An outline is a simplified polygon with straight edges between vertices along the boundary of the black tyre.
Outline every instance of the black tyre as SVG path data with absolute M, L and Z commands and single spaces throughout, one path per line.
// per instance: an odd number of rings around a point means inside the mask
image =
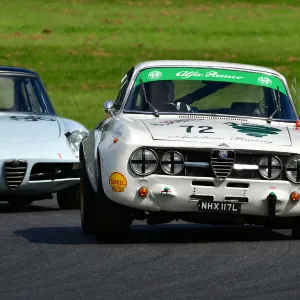
M 79 209 L 80 207 L 80 194 L 79 189 L 80 191 L 80 185 L 76 185 L 71 187 L 57 192 L 57 201 L 58 205 L 61 210 L 75 209 Z
M 130 235 L 130 229 L 132 221 L 132 210 L 129 208 L 116 203 L 107 198 L 105 195 L 102 186 L 99 189 L 99 195 L 101 198 L 97 212 L 96 227 L 96 238 L 99 243 L 107 242 L 111 242 L 115 243 L 124 242 L 128 240 Z
M 129 208 L 111 201 L 104 192 L 101 177 L 101 171 L 98 170 L 97 183 L 98 181 L 97 193 L 94 192 L 88 177 L 85 165 L 81 159 L 81 219 L 82 229 L 84 233 L 96 233 L 97 242 L 122 242 L 127 240 L 129 236 L 131 223 L 132 223 L 132 210 Z
M 81 225 L 83 233 L 88 234 L 96 233 L 96 222 L 95 224 L 96 216 L 96 198 L 97 196 L 92 187 L 88 178 L 85 165 L 83 161 L 81 161 L 81 169 L 80 192 L 80 207 Z
M 296 239 L 300 239 L 300 226 L 293 226 L 292 229 L 292 237 Z

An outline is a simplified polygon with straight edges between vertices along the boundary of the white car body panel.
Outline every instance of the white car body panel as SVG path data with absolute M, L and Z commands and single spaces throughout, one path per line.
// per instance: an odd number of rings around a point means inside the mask
M 266 209 L 261 209 L 266 200 L 264 196 L 275 190 L 281 205 L 277 205 L 277 216 L 290 216 L 300 214 L 300 206 L 289 201 L 289 196 L 292 191 L 300 191 L 300 186 L 287 181 L 271 180 L 254 180 L 232 179 L 228 178 L 212 191 L 212 187 L 193 187 L 191 181 L 207 181 L 218 182 L 217 178 L 158 175 L 150 175 L 143 178 L 133 174 L 128 165 L 128 158 L 134 150 L 141 146 L 158 147 L 162 147 L 162 140 L 152 140 L 150 135 L 146 130 L 142 131 L 141 125 L 145 120 L 134 119 L 130 122 L 126 121 L 121 118 L 116 118 L 116 123 L 106 135 L 99 147 L 101 165 L 102 181 L 105 193 L 111 199 L 121 204 L 135 208 L 142 209 L 149 211 L 158 211 L 162 210 L 183 212 L 196 211 L 197 205 L 197 200 L 189 200 L 190 194 L 214 194 L 216 200 L 223 201 L 226 196 L 248 196 L 252 203 L 246 203 L 242 205 L 242 214 L 248 214 L 267 215 Z M 269 137 L 258 140 L 260 146 L 257 146 L 257 139 L 252 141 L 247 138 L 243 140 L 243 134 L 238 135 L 234 133 L 234 138 L 241 137 L 239 141 L 231 141 L 231 136 L 227 134 L 228 137 L 217 141 L 205 141 L 205 148 L 223 149 L 223 147 L 217 145 L 224 142 L 228 144 L 230 149 L 235 148 L 242 150 L 256 149 L 267 151 L 273 150 L 272 146 L 276 148 L 276 152 L 280 152 L 285 153 L 291 150 L 291 143 L 289 138 L 282 145 L 274 144 L 277 140 L 271 141 Z M 109 176 L 114 172 L 118 172 L 124 175 L 127 181 L 127 185 L 123 193 L 117 193 L 113 191 L 109 183 Z M 182 148 L 199 149 L 199 141 L 194 141 L 189 142 L 188 147 L 186 140 L 182 141 L 168 141 L 164 140 L 163 145 L 164 148 L 178 149 Z M 279 122 L 275 125 L 273 121 L 272 126 L 291 132 L 298 136 L 300 142 L 300 131 L 296 130 L 295 125 L 290 125 L 288 129 L 286 123 L 280 126 Z M 229 182 L 246 182 L 250 183 L 251 188 L 247 189 L 225 188 Z M 137 189 L 142 186 L 147 186 L 151 192 L 149 196 L 143 199 L 137 195 Z M 121 127 L 123 123 L 125 128 L 117 143 L 113 145 L 114 134 L 109 132 Z M 161 191 L 166 186 L 170 187 L 171 193 L 167 195 L 161 195 Z M 211 127 L 215 124 L 220 126 L 219 121 L 214 121 L 210 120 Z M 89 169 L 92 169 L 94 162 L 90 162 Z M 160 117 L 158 121 L 164 121 L 168 120 Z M 157 118 L 153 118 L 153 122 L 157 122 Z M 175 120 L 174 116 L 169 120 Z M 257 125 L 257 121 L 251 122 Z M 227 121 L 231 121 L 229 117 Z M 282 134 L 286 135 L 286 131 Z M 122 155 L 118 154 L 122 151 Z
M 8 129 L 0 133 L 0 164 L 1 170 L 3 170 L 5 161 L 17 159 L 27 161 L 27 170 L 24 178 L 20 186 L 14 191 L 10 190 L 5 181 L 4 175 L 0 177 L 0 193 L 32 194 L 43 193 L 52 193 L 79 183 L 80 177 L 49 180 L 29 181 L 30 172 L 34 164 L 39 163 L 79 163 L 79 159 L 78 155 L 71 151 L 66 138 L 65 133 L 69 131 L 80 130 L 88 131 L 85 127 L 77 122 L 60 117 L 47 115 L 30 115 L 30 117 L 40 118 L 39 121 L 27 121 L 23 119 L 28 115 L 13 113 L 4 113 L 0 115 L 0 127 Z M 16 116 L 20 120 L 14 120 Z
M 33 201 L 44 199 L 45 196 L 78 184 L 80 180 L 79 169 L 79 152 L 71 148 L 67 136 L 79 132 L 82 136 L 88 135 L 89 131 L 85 126 L 75 121 L 57 115 L 41 79 L 38 74 L 30 70 L 12 67 L 0 66 L 1 91 L 0 112 L 0 166 L 1 170 L 0 181 L 0 194 L 2 200 L 21 200 L 25 198 Z
M 268 212 L 266 198 L 270 192 L 275 192 L 277 196 L 275 216 L 282 217 L 300 216 L 300 204 L 291 202 L 289 197 L 291 192 L 300 190 L 300 185 L 286 180 L 247 179 L 227 178 L 221 181 L 214 177 L 176 176 L 152 174 L 148 176 L 138 176 L 131 169 L 129 165 L 129 158 L 133 151 L 140 147 L 159 148 L 178 150 L 183 149 L 230 149 L 269 153 L 274 152 L 283 154 L 287 153 L 300 154 L 300 132 L 294 122 L 286 122 L 273 120 L 269 125 L 265 119 L 229 116 L 175 115 L 161 115 L 157 117 L 150 114 L 132 114 L 121 112 L 137 75 L 141 70 L 152 67 L 179 66 L 221 68 L 271 74 L 279 78 L 285 86 L 291 99 L 290 93 L 285 78 L 277 72 L 268 68 L 246 65 L 213 62 L 179 61 L 155 61 L 142 63 L 136 66 L 130 82 L 119 114 L 104 120 L 102 124 L 98 125 L 82 143 L 86 169 L 92 186 L 96 191 L 97 185 L 97 171 L 100 164 L 101 170 L 101 178 L 104 191 L 108 198 L 120 204 L 130 207 L 150 212 L 166 211 L 175 212 L 197 212 L 198 199 L 191 199 L 191 195 L 212 195 L 216 201 L 225 201 L 226 196 L 247 197 L 249 201 L 241 205 L 241 215 L 267 216 Z M 259 125 L 277 132 L 259 137 L 252 136 L 238 130 L 243 124 Z M 120 174 L 116 178 L 122 183 L 127 182 L 122 192 L 116 192 L 110 183 L 110 176 L 116 172 Z M 138 194 L 138 188 L 143 186 L 148 187 L 149 195 L 142 199 Z M 249 183 L 249 188 L 233 188 L 227 187 L 228 183 Z M 216 186 L 196 186 L 191 183 L 194 181 L 201 181 L 212 182 Z M 166 186 L 171 189 L 168 194 L 161 193 Z M 187 127 L 180 126 L 193 126 L 188 134 Z M 207 130 L 199 134 L 199 129 L 206 129 Z M 242 167 L 236 164 L 235 169 Z M 99 154 L 100 162 L 96 161 Z M 235 124 L 236 128 L 232 127 L 231 123 Z

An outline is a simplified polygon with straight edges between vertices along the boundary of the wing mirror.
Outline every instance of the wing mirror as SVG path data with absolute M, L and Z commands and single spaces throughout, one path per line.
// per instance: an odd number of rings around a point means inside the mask
M 111 100 L 107 100 L 104 104 L 104 108 L 105 112 L 110 114 L 113 115 L 113 114 L 116 109 L 115 102 Z

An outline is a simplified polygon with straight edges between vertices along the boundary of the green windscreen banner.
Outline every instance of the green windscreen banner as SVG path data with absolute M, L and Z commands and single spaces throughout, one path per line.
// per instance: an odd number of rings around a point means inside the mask
M 272 75 L 260 73 L 243 71 L 234 70 L 218 69 L 196 68 L 182 67 L 179 68 L 175 67 L 164 67 L 160 68 L 151 68 L 143 70 L 139 73 L 135 82 L 135 87 L 143 82 L 148 82 L 160 80 L 196 80 L 229 82 L 261 86 L 271 88 L 277 90 L 279 87 L 279 91 L 286 95 L 287 95 L 286 89 L 282 81 L 277 77 Z

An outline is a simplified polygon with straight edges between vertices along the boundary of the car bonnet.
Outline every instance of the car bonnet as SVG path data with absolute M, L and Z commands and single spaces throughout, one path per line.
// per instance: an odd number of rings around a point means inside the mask
M 0 137 L 0 141 L 12 142 L 29 141 L 46 141 L 53 140 L 59 138 L 60 134 L 60 128 L 57 120 L 55 117 L 49 116 L 34 115 L 20 114 L 12 115 L 14 114 L 0 114 L 0 124 L 1 128 Z
M 160 118 L 155 120 L 143 120 L 143 122 L 150 132 L 154 140 L 182 141 L 193 142 L 224 144 L 229 144 L 231 148 L 236 145 L 256 145 L 285 146 L 292 146 L 290 135 L 287 127 L 263 123 L 256 123 L 252 121 L 243 122 L 236 119 L 231 120 L 226 118 L 220 120 L 206 119 L 166 119 Z

